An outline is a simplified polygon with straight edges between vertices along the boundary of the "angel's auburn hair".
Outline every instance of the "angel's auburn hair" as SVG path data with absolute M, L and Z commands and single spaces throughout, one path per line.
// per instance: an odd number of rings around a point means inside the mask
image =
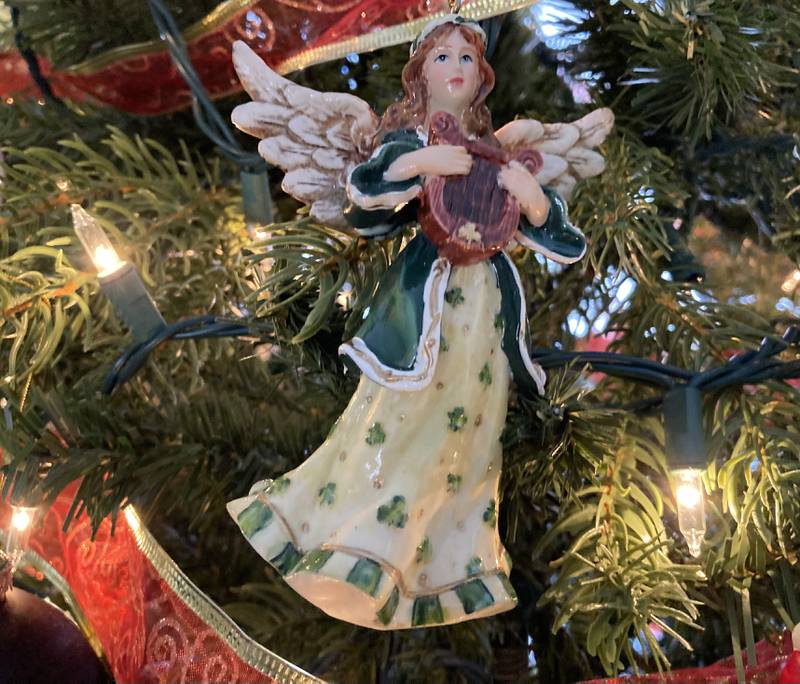
M 422 42 L 406 64 L 401 77 L 404 94 L 403 99 L 391 105 L 382 116 L 377 136 L 378 141 L 388 132 L 401 129 L 413 129 L 424 124 L 427 115 L 428 95 L 427 83 L 423 74 L 423 68 L 426 57 L 439 41 L 454 31 L 459 31 L 464 39 L 475 48 L 478 59 L 478 66 L 481 83 L 475 97 L 463 115 L 463 122 L 467 133 L 482 137 L 493 133 L 491 115 L 485 103 L 487 97 L 494 87 L 495 81 L 494 71 L 485 58 L 485 46 L 480 36 L 473 30 L 453 24 L 445 24 L 433 30 Z

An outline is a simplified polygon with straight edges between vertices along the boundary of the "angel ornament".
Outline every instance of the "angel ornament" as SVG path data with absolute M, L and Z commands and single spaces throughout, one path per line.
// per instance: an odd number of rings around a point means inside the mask
M 448 624 L 513 609 L 517 600 L 509 578 L 510 560 L 497 531 L 501 446 L 511 376 L 522 392 L 542 392 L 546 376 L 527 354 L 525 298 L 516 268 L 504 250 L 512 240 L 562 263 L 578 262 L 587 248 L 582 233 L 568 222 L 564 199 L 578 178 L 601 173 L 605 160 L 594 150 L 614 125 L 610 110 L 596 110 L 573 124 L 543 125 L 533 120 L 517 120 L 495 132 L 485 102 L 496 77 L 485 59 L 485 34 L 479 25 L 452 14 L 429 23 L 416 40 L 402 75 L 404 97 L 378 118 L 363 100 L 348 94 L 320 93 L 298 86 L 272 72 L 244 43 L 234 44 L 234 63 L 252 102 L 236 108 L 232 120 L 241 129 L 262 139 L 258 151 L 270 162 L 285 169 L 284 191 L 311 204 L 311 215 L 328 224 L 351 225 L 359 236 L 382 240 L 418 221 L 420 228 L 383 277 L 356 336 L 339 347 L 347 362 L 362 372 L 356 392 L 328 438 L 303 464 L 278 479 L 257 483 L 247 496 L 228 503 L 229 511 L 253 547 L 301 595 L 335 618 L 379 630 Z

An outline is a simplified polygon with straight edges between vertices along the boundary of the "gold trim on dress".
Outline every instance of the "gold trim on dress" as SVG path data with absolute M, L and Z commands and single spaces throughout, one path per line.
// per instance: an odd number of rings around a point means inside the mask
M 301 546 L 286 518 L 281 511 L 268 497 L 269 491 L 261 491 L 256 496 L 256 498 L 263 506 L 268 507 L 284 529 L 292 545 L 299 551 L 301 550 Z

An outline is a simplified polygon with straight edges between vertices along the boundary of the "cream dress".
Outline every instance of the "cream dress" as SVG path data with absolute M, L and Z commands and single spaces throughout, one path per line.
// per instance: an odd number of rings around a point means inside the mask
M 510 610 L 517 600 L 508 578 L 510 565 L 497 530 L 498 489 L 502 456 L 500 438 L 505 423 L 510 375 L 509 363 L 501 348 L 502 324 L 498 324 L 501 300 L 497 279 L 488 261 L 451 268 L 442 316 L 440 351 L 431 383 L 417 391 L 392 391 L 363 376 L 353 397 L 324 443 L 301 465 L 278 479 L 255 484 L 248 496 L 228 503 L 228 509 L 254 548 L 301 595 L 333 617 L 375 629 L 396 629 L 452 623 Z

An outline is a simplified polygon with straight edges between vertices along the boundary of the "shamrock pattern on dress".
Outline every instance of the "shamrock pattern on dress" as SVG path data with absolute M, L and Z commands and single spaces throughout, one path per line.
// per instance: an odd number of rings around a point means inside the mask
M 328 482 L 324 487 L 320 488 L 318 493 L 320 505 L 333 505 L 335 500 L 336 484 L 332 482 Z
M 455 307 L 464 302 L 465 300 L 460 287 L 454 287 L 453 289 L 447 290 L 444 297 L 446 302 L 452 306 Z
M 487 388 L 492 382 L 492 376 L 490 368 L 487 361 L 482 368 L 479 374 L 479 381 Z
M 492 498 L 483 514 L 483 521 L 491 527 L 495 527 L 497 520 L 497 516 L 496 501 Z
M 458 406 L 448 412 L 448 426 L 451 431 L 456 432 L 461 430 L 466 424 L 468 420 L 463 406 Z
M 287 490 L 291 483 L 290 478 L 284 477 L 279 477 L 268 487 L 267 492 L 272 495 L 281 494 Z
M 483 564 L 481 558 L 477 556 L 473 556 L 469 561 L 466 566 L 466 571 L 467 577 L 472 577 L 481 574 L 483 570 Z
M 501 313 L 497 313 L 494 319 L 493 326 L 498 332 L 502 334 L 504 330 L 505 325 L 505 321 L 503 316 Z
M 426 536 L 416 548 L 415 559 L 416 563 L 426 563 L 430 560 L 432 552 L 431 544 L 429 538 Z
M 462 476 L 458 474 L 448 473 L 447 476 L 447 489 L 448 493 L 456 494 L 460 490 L 462 482 Z
M 385 441 L 386 435 L 382 425 L 380 422 L 375 422 L 369 429 L 365 441 L 369 446 L 383 444 Z
M 406 498 L 400 495 L 397 495 L 392 498 L 391 503 L 382 505 L 378 508 L 377 515 L 377 520 L 391 527 L 403 528 L 408 520 L 408 515 L 406 511 Z

